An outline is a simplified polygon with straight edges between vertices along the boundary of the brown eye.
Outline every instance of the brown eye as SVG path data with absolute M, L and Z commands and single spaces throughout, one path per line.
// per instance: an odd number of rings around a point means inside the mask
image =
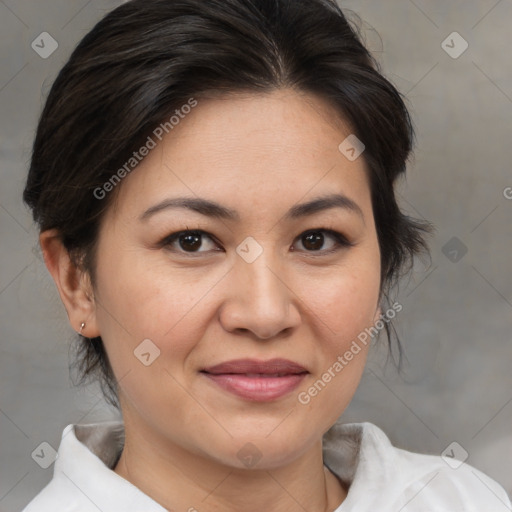
M 179 244 L 181 248 L 187 251 L 194 251 L 200 248 L 202 244 L 201 234 L 197 234 L 183 234 L 178 237 Z
M 302 244 L 306 252 L 332 253 L 344 247 L 351 247 L 353 244 L 349 242 L 345 236 L 335 231 L 328 229 L 317 229 L 308 231 L 302 234 L 298 239 Z M 327 248 L 323 245 L 330 241 Z
M 315 251 L 321 249 L 323 245 L 324 241 L 324 235 L 320 232 L 311 233 L 304 235 L 303 239 L 303 244 L 306 249 Z
M 168 249 L 174 252 L 183 253 L 205 253 L 215 249 L 215 247 L 218 247 L 213 241 L 210 235 L 202 231 L 196 230 L 186 230 L 171 234 L 161 241 L 160 246 Z M 205 243 L 205 240 L 211 240 L 210 244 L 212 247 L 208 248 L 208 243 Z

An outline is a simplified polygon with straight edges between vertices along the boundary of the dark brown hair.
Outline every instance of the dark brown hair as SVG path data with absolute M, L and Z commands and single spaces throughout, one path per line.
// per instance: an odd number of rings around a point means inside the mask
M 331 0 L 132 0 L 111 11 L 79 43 L 53 84 L 39 122 L 24 197 L 41 231 L 56 228 L 74 261 L 89 273 L 94 284 L 95 248 L 100 220 L 113 201 L 115 191 L 100 200 L 95 194 L 132 155 L 160 123 L 193 97 L 199 100 L 202 95 L 241 92 L 269 92 L 281 88 L 291 88 L 320 96 L 332 104 L 335 112 L 348 122 L 353 132 L 365 145 L 364 158 L 369 170 L 372 202 L 381 254 L 381 298 L 388 300 L 388 291 L 410 267 L 414 256 L 427 249 L 424 236 L 431 226 L 403 214 L 396 202 L 394 188 L 395 180 L 405 172 L 414 137 L 413 126 L 401 95 L 381 73 L 379 67 L 337 5 Z M 98 378 L 107 401 L 118 407 L 116 384 L 101 338 L 79 341 L 76 362 L 82 382 L 88 377 Z M 390 349 L 392 324 L 385 323 Z M 398 339 L 399 367 L 402 350 Z

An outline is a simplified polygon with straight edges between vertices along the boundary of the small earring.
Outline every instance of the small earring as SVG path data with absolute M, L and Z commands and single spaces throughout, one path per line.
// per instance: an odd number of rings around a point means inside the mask
M 82 331 L 86 324 L 84 323 L 86 322 L 82 322 L 80 326 L 79 334 L 82 335 Z

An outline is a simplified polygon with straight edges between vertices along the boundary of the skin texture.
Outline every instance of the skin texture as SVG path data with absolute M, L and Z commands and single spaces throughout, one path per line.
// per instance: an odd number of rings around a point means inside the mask
M 40 234 L 46 263 L 55 280 L 74 329 L 85 321 L 84 336 L 102 336 L 119 386 L 120 401 L 126 429 L 126 445 L 115 471 L 168 509 L 211 511 L 314 511 L 335 510 L 348 491 L 323 464 L 321 439 L 351 401 L 363 372 L 368 348 L 364 348 L 305 406 L 296 399 L 326 372 L 363 329 L 372 326 L 379 315 L 380 254 L 372 210 L 369 185 L 363 156 L 351 163 L 337 148 L 351 132 L 348 126 L 333 116 L 333 108 L 315 96 L 284 89 L 266 94 L 250 94 L 202 100 L 121 183 L 118 197 L 102 221 L 98 246 L 95 289 L 86 275 L 73 267 L 54 230 Z M 251 402 L 223 390 L 199 372 L 202 368 L 237 358 L 271 359 L 276 357 L 289 359 L 302 365 L 310 372 L 295 391 L 268 403 Z M 183 208 L 165 209 L 141 221 L 142 212 L 166 199 L 179 196 L 207 198 L 239 212 L 240 220 L 214 219 Z M 359 205 L 362 215 L 345 208 L 331 208 L 292 221 L 284 218 L 291 207 L 331 193 L 341 193 Z M 163 247 L 159 242 L 170 234 L 188 229 L 205 231 L 200 247 L 192 254 L 177 240 Z M 337 243 L 328 233 L 313 251 L 303 235 L 306 230 L 338 230 L 354 245 L 328 253 Z M 159 348 L 161 354 L 147 367 L 134 356 L 134 350 L 146 338 Z M 253 263 L 246 262 L 235 250 L 248 237 L 253 237 L 264 251 Z M 248 468 L 236 454 L 248 442 L 256 446 L 261 458 L 254 467 Z

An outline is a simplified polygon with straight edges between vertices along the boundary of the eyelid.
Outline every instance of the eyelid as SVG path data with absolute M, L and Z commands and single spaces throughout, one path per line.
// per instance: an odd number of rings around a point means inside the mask
M 341 243 L 343 243 L 348 246 L 356 245 L 348 239 L 344 234 L 334 229 L 330 228 L 315 228 L 313 229 L 309 229 L 301 233 L 296 239 L 300 239 L 301 237 L 310 233 L 315 233 L 320 232 L 325 233 L 337 240 Z
M 169 248 L 170 245 L 177 240 L 181 235 L 194 234 L 210 238 L 215 244 L 219 245 L 215 237 L 206 231 L 198 228 L 196 229 L 192 228 L 192 229 L 186 228 L 188 229 L 173 232 L 162 239 L 157 245 L 162 248 L 167 248 L 172 252 L 189 256 L 194 257 L 194 255 L 198 255 L 210 252 L 211 251 L 204 251 L 188 252 L 180 250 Z
M 356 244 L 352 242 L 343 234 L 336 230 L 328 228 L 316 228 L 312 229 L 309 229 L 303 232 L 294 240 L 294 244 L 292 246 L 303 237 L 311 233 L 318 233 L 318 232 L 326 234 L 334 240 L 334 247 L 330 249 L 326 249 L 315 251 L 302 250 L 298 251 L 294 251 L 308 258 L 318 258 L 327 257 L 354 246 Z
M 293 252 L 305 253 L 309 257 L 322 257 L 356 245 L 355 243 L 350 241 L 344 234 L 332 228 L 319 227 L 306 230 L 299 234 L 294 240 L 292 246 L 303 237 L 312 233 L 324 233 L 331 237 L 335 242 L 335 246 L 331 249 L 327 249 L 315 251 L 302 250 Z M 158 247 L 162 248 L 166 248 L 171 252 L 193 258 L 205 254 L 211 253 L 213 251 L 195 251 L 189 252 L 169 247 L 178 239 L 180 235 L 195 234 L 206 237 L 213 241 L 216 245 L 220 245 L 215 236 L 200 228 L 191 229 L 187 227 L 186 229 L 174 232 L 166 236 L 158 243 Z M 219 252 L 224 249 L 220 249 L 213 252 Z

